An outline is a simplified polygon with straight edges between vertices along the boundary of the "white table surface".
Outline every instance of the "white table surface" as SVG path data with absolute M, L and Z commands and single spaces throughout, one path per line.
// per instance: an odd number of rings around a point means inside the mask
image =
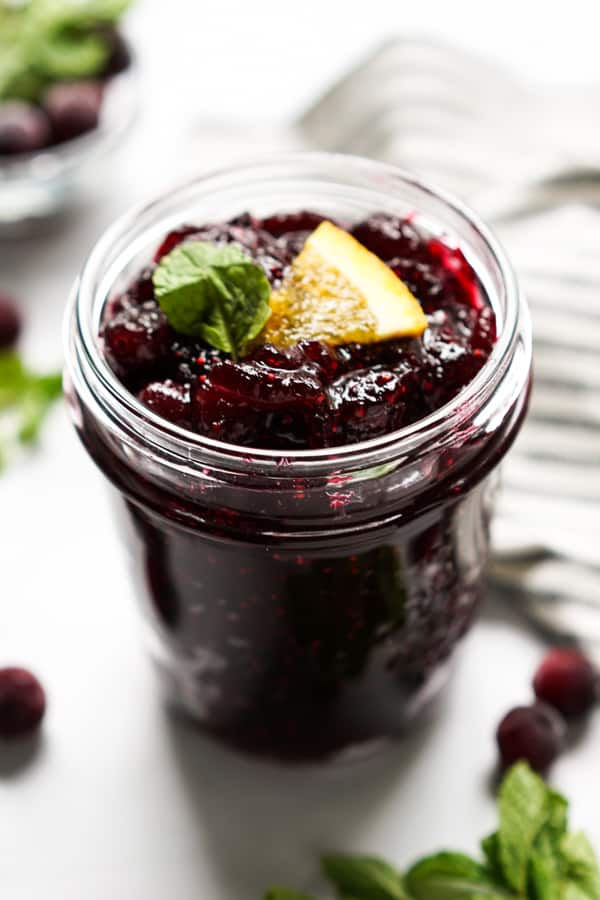
M 313 885 L 318 851 L 328 847 L 385 853 L 401 864 L 443 845 L 471 851 L 496 820 L 489 785 L 494 760 L 493 731 L 509 706 L 529 699 L 529 681 L 544 646 L 514 614 L 491 603 L 463 649 L 444 707 L 435 723 L 369 761 L 348 767 L 287 769 L 235 757 L 163 713 L 141 643 L 140 627 L 100 479 L 78 444 L 62 410 L 57 410 L 48 426 L 41 451 L 16 462 L 0 481 L 0 664 L 24 664 L 39 673 L 49 693 L 49 710 L 39 742 L 0 749 L 0 893 L 9 900 L 252 900 L 273 880 L 304 887 Z M 596 28 L 590 28 L 592 3 L 572 1 L 562 14 L 510 1 L 494 11 L 475 3 L 392 4 L 389 0 L 373 0 L 361 7 L 336 0 L 298 4 L 146 0 L 130 20 L 144 62 L 144 108 L 137 128 L 96 193 L 70 220 L 47 236 L 0 247 L 0 284 L 21 297 L 29 326 L 22 346 L 39 366 L 56 364 L 61 357 L 60 322 L 69 287 L 87 249 L 116 214 L 191 164 L 173 164 L 189 123 L 204 120 L 280 121 L 300 110 L 333 78 L 387 35 L 432 32 L 512 63 L 527 75 L 546 80 L 600 78 Z M 553 782 L 573 800 L 573 819 L 600 846 L 596 772 L 600 714 L 593 718 L 586 735 L 553 769 Z

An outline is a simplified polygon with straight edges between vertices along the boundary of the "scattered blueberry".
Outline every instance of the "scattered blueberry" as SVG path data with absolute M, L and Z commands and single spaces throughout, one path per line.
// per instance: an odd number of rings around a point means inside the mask
M 113 28 L 107 28 L 101 33 L 109 52 L 108 60 L 105 66 L 103 74 L 105 78 L 112 77 L 126 70 L 131 65 L 131 54 L 127 42 L 117 29 Z
M 598 700 L 598 672 L 587 657 L 574 648 L 557 648 L 549 651 L 535 674 L 533 684 L 536 696 L 561 712 L 564 717 L 573 717 L 586 714 Z
M 0 738 L 10 738 L 25 735 L 34 731 L 39 725 L 45 713 L 46 703 L 45 693 L 41 685 L 34 675 L 22 668 L 12 667 L 0 668 Z
M 48 144 L 50 137 L 50 128 L 47 116 L 42 110 L 31 104 L 19 101 L 0 102 L 0 155 L 14 155 L 35 152 Z
M 60 82 L 53 85 L 48 89 L 44 97 L 44 107 L 50 120 L 53 142 L 58 143 L 69 140 L 94 129 L 98 125 L 102 96 L 102 86 L 100 82 L 91 81 Z
M 172 332 L 164 315 L 154 299 L 137 305 L 126 306 L 105 324 L 102 332 L 107 355 L 115 369 L 125 377 L 132 375 L 159 362 L 165 355 L 169 346 Z
M 0 293 L 0 350 L 12 347 L 16 342 L 21 329 L 21 318 L 14 302 L 7 294 Z
M 502 720 L 497 731 L 497 740 L 502 764 L 505 769 L 519 760 L 526 760 L 537 772 L 544 772 L 554 761 L 564 746 L 566 734 L 566 725 L 561 715 L 552 707 L 542 702 L 537 702 L 529 706 L 523 706 L 512 709 Z
M 182 385 L 168 379 L 162 382 L 153 382 L 146 386 L 138 395 L 138 399 L 155 413 L 173 423 L 182 427 L 189 427 L 191 406 L 189 385 Z

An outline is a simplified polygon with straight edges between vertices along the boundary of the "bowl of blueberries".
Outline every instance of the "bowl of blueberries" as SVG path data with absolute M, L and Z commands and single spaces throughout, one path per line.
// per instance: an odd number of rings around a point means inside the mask
M 0 237 L 17 235 L 54 215 L 73 201 L 89 167 L 119 142 L 133 119 L 136 108 L 136 67 L 132 51 L 118 27 L 130 0 L 26 0 L 18 3 L 0 0 Z

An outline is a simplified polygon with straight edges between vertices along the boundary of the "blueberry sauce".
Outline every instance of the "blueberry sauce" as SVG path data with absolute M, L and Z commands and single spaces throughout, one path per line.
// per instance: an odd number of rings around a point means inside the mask
M 421 234 L 410 221 L 379 213 L 352 227 L 353 236 L 390 266 L 416 296 L 427 315 L 430 326 L 421 338 L 334 347 L 308 340 L 284 350 L 262 344 L 236 364 L 226 354 L 172 331 L 152 292 L 151 268 L 146 268 L 123 293 L 107 305 L 102 332 L 106 356 L 121 380 L 158 414 L 208 437 L 245 446 L 272 449 L 317 449 L 368 440 L 417 421 L 454 398 L 473 379 L 489 357 L 496 338 L 495 315 L 483 296 L 477 277 L 460 251 Z M 309 211 L 257 220 L 245 214 L 226 224 L 182 227 L 168 234 L 154 256 L 155 263 L 183 241 L 200 240 L 218 244 L 238 243 L 264 270 L 272 286 L 277 288 L 291 262 L 322 217 Z
M 488 360 L 496 338 L 494 314 L 474 273 L 460 251 L 420 233 L 413 222 L 379 213 L 352 227 L 353 234 L 403 278 L 428 315 L 429 327 L 421 338 L 336 347 L 309 340 L 283 350 L 260 344 L 237 364 L 221 352 L 173 331 L 154 298 L 151 273 L 158 260 L 184 240 L 238 243 L 262 266 L 275 289 L 321 216 L 298 211 L 258 220 L 245 213 L 224 224 L 184 226 L 166 235 L 149 266 L 105 304 L 99 346 L 122 384 L 153 412 L 188 430 L 246 448 L 242 469 L 213 461 L 170 464 L 146 442 L 123 440 L 78 392 L 76 423 L 85 446 L 118 491 L 124 537 L 157 664 L 169 699 L 196 719 L 206 731 L 241 749 L 289 760 L 323 758 L 402 734 L 426 707 L 443 682 L 453 650 L 470 625 L 481 597 L 495 469 L 518 429 L 525 406 L 525 390 L 489 428 L 474 427 L 446 434 L 444 442 L 398 457 L 390 467 L 367 467 L 356 477 L 338 472 L 334 448 L 322 475 L 295 474 L 298 467 L 285 464 L 296 450 L 340 447 L 389 433 L 427 415 L 458 395 Z M 281 466 L 265 474 L 253 460 L 252 447 L 282 450 Z

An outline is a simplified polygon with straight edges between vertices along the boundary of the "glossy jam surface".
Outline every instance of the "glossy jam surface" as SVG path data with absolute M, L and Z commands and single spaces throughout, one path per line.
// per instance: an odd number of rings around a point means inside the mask
M 316 341 L 304 341 L 283 350 L 263 343 L 237 364 L 223 353 L 173 331 L 155 299 L 150 265 L 118 296 L 112 298 L 105 312 L 102 334 L 106 356 L 117 375 L 151 410 L 183 427 L 228 443 L 272 449 L 311 449 L 355 443 L 388 433 L 421 419 L 452 399 L 473 379 L 489 357 L 496 338 L 495 315 L 483 297 L 476 276 L 460 251 L 421 233 L 411 221 L 379 213 L 351 227 L 352 235 L 393 269 L 422 304 L 430 325 L 421 338 L 332 347 Z M 308 211 L 257 220 L 245 214 L 224 225 L 186 226 L 168 234 L 155 254 L 155 263 L 184 240 L 202 240 L 217 244 L 237 243 L 264 269 L 273 288 L 279 285 L 289 265 L 322 217 Z

